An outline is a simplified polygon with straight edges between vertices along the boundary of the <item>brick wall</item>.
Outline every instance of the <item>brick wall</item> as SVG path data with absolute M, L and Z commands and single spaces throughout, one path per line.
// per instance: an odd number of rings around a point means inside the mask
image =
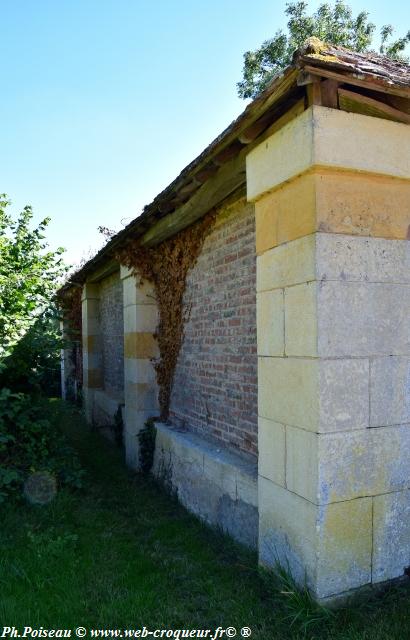
M 188 274 L 185 304 L 189 317 L 185 325 L 184 339 L 175 374 L 171 405 L 171 420 L 192 430 L 216 438 L 230 448 L 257 455 L 257 358 L 256 335 L 256 265 L 254 207 L 242 199 L 219 213 L 215 226 L 206 240 L 196 265 Z
M 124 348 L 123 325 L 123 302 L 122 283 L 119 276 L 119 271 L 101 281 L 100 286 L 100 325 L 102 337 L 103 375 L 104 388 L 109 394 L 117 396 L 122 396 L 124 387 Z

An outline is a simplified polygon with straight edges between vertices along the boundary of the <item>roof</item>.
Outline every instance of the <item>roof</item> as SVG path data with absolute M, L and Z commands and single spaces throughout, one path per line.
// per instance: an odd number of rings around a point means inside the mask
M 347 110 L 354 110 L 351 105 L 360 93 L 364 93 L 359 100 L 363 113 L 410 122 L 410 65 L 375 53 L 357 53 L 340 46 L 326 44 L 315 38 L 310 38 L 294 55 L 292 65 L 273 78 L 268 87 L 249 104 L 243 112 L 148 205 L 144 207 L 143 212 L 122 230 L 110 239 L 104 247 L 72 276 L 64 289 L 74 284 L 80 284 L 105 261 L 112 258 L 116 251 L 129 237 L 140 238 L 143 245 L 159 242 L 200 217 L 217 204 L 240 188 L 246 182 L 244 157 L 256 142 L 260 140 L 285 113 L 303 99 L 306 93 L 306 86 L 317 80 L 327 79 L 348 89 L 339 89 L 338 103 L 347 105 Z M 384 103 L 374 99 L 380 95 L 389 96 L 389 101 Z M 213 189 L 207 186 L 215 183 L 218 176 L 219 184 Z M 223 168 L 228 166 L 233 170 L 229 172 Z

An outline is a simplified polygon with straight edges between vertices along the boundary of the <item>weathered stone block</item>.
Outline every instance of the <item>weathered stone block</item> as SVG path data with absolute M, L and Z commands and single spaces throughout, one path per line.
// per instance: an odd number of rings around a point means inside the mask
M 371 581 L 372 523 L 372 498 L 366 498 L 322 506 L 317 506 L 308 501 L 260 476 L 259 479 L 259 545 L 260 561 L 267 566 L 274 566 L 277 562 L 290 571 L 297 582 L 302 585 L 306 582 L 317 598 L 325 598 L 363 585 Z
M 155 417 L 155 411 L 151 410 L 140 410 L 130 406 L 126 403 L 124 411 L 124 431 L 128 432 L 128 434 L 137 435 L 141 428 L 143 428 L 147 419 L 151 417 Z
M 315 433 L 298 428 L 286 426 L 286 487 L 291 491 L 305 498 L 311 502 L 317 504 L 320 502 L 319 495 L 319 464 L 322 464 L 322 458 L 319 463 L 319 436 Z
M 301 429 L 286 427 L 286 485 L 288 489 L 317 504 L 324 504 L 352 500 L 356 498 L 375 495 L 404 489 L 410 485 L 410 467 L 408 463 L 410 452 L 410 426 L 372 429 L 330 434 L 322 434 L 310 433 Z
M 369 363 L 367 359 L 339 359 L 335 360 L 321 360 L 319 366 L 319 381 L 318 385 L 320 390 L 319 407 L 319 423 L 317 431 L 322 432 L 341 431 L 353 429 L 363 429 L 369 426 Z
M 100 303 L 98 298 L 87 298 L 82 301 L 82 314 L 83 318 L 88 320 L 93 319 L 98 319 L 99 317 Z
M 127 278 L 133 277 L 132 269 L 123 265 L 120 265 L 120 278 L 123 280 Z
M 82 289 L 82 295 L 81 299 L 83 303 L 85 301 L 98 300 L 99 298 L 99 285 L 97 284 L 85 283 Z
M 137 285 L 135 277 L 131 276 L 123 279 L 123 301 L 124 307 L 137 304 Z
M 247 188 L 247 196 L 250 201 L 256 200 L 263 194 L 286 180 L 304 172 L 314 163 L 313 148 L 313 109 L 308 109 L 251 151 L 246 158 Z
M 403 576 L 405 571 L 410 566 L 410 490 L 406 490 L 377 496 L 373 500 L 373 569 L 372 580 L 377 583 Z
M 252 462 L 252 466 L 248 464 L 246 470 L 239 466 L 236 468 L 236 487 L 237 501 L 253 506 L 257 511 L 258 505 L 257 474 L 257 470 Z M 256 525 L 255 534 L 257 531 L 257 523 Z M 250 470 L 250 466 L 254 467 Z
M 259 418 L 258 437 L 258 446 L 259 450 L 258 465 L 258 470 L 259 474 L 272 481 L 280 485 L 285 486 L 285 460 L 286 456 L 285 433 L 285 426 L 264 418 Z
M 276 246 L 311 234 L 317 231 L 332 234 L 348 234 L 347 241 L 360 236 L 365 237 L 363 245 L 364 251 L 363 259 L 354 255 L 354 244 L 344 257 L 348 261 L 352 256 L 354 269 L 366 264 L 366 259 L 370 259 L 370 268 L 374 267 L 374 259 L 378 260 L 383 268 L 394 268 L 394 262 L 389 263 L 388 257 L 381 252 L 373 257 L 368 253 L 372 246 L 365 241 L 373 238 L 406 240 L 410 223 L 410 181 L 367 173 L 342 172 L 336 168 L 324 171 L 319 168 L 315 168 L 304 174 L 298 176 L 262 196 L 255 204 L 256 226 L 256 247 L 258 255 Z M 351 271 L 347 263 L 347 272 Z
M 98 317 L 88 317 L 83 306 L 82 323 L 82 332 L 83 340 L 86 336 L 93 335 L 100 335 L 100 325 Z
M 204 455 L 203 469 L 204 477 L 209 481 L 216 485 L 220 490 L 221 494 L 229 496 L 232 500 L 236 500 L 236 477 L 233 472 L 232 465 L 225 461 L 223 455 L 219 456 L 216 452 L 213 456 Z
M 133 276 L 123 279 L 123 284 L 124 306 L 137 304 L 142 305 L 156 305 L 156 298 L 154 285 L 146 280 L 141 281 L 137 278 Z
M 375 358 L 371 360 L 370 369 L 370 422 L 371 426 L 379 426 L 396 425 L 406 423 L 410 423 L 410 357 L 389 356 L 391 357 Z
M 124 333 L 147 332 L 154 333 L 158 323 L 158 314 L 156 305 L 143 305 L 140 304 L 136 305 L 129 305 L 124 308 Z
M 166 486 L 177 494 L 180 501 L 186 508 L 211 525 L 216 525 L 244 544 L 255 548 L 257 541 L 258 519 L 257 505 L 258 501 L 255 464 L 245 460 L 237 455 L 218 448 L 213 443 L 191 433 L 180 432 L 162 423 L 157 423 L 156 449 L 154 459 L 153 472 Z
M 369 376 L 367 360 L 318 360 L 299 358 L 266 358 L 260 357 L 258 378 L 259 396 L 259 415 L 279 423 L 298 427 L 317 432 L 324 432 L 366 428 L 369 424 L 369 398 L 368 394 Z
M 127 466 L 133 469 L 137 469 L 139 465 L 139 444 L 138 439 L 136 433 L 125 431 L 123 433 L 123 438 L 125 453 L 125 459 Z
M 405 124 L 328 108 L 313 106 L 312 111 L 313 129 L 314 163 L 318 165 L 349 169 L 354 171 L 368 172 L 396 177 L 410 178 L 410 155 L 409 151 L 410 135 L 409 127 Z
M 351 169 L 355 171 L 368 172 L 403 178 L 410 178 L 410 155 L 408 151 L 410 140 L 409 128 L 404 124 L 318 106 L 313 106 L 304 112 L 251 151 L 247 157 L 247 192 L 248 200 L 253 201 L 282 183 L 314 166 L 323 167 Z
M 277 247 L 269 250 L 262 255 L 257 257 L 257 292 L 272 290 L 310 281 L 315 280 L 316 276 L 315 253 L 316 255 L 315 240 L 315 235 L 311 235 Z
M 309 430 L 316 431 L 318 427 L 319 412 L 318 361 L 314 360 L 298 358 L 274 358 L 258 357 L 258 407 L 260 416 L 276 422 L 304 427 Z
M 287 356 L 317 356 L 317 346 L 318 342 L 317 329 L 317 286 L 315 282 L 312 282 L 285 288 L 285 351 Z
M 331 502 L 351 499 L 362 496 L 370 496 L 404 489 L 410 485 L 410 467 L 408 463 L 410 455 L 410 426 L 399 427 L 370 429 L 348 433 L 319 436 L 319 502 Z
M 317 549 L 318 553 L 317 578 L 316 594 L 318 598 L 324 598 L 368 584 L 371 580 L 372 542 L 372 498 L 365 497 L 353 500 L 318 507 L 317 527 L 318 535 Z
M 311 174 L 305 174 L 296 178 L 290 182 L 283 185 L 271 193 L 267 193 L 259 200 L 255 204 L 256 234 L 256 249 L 258 256 L 273 247 L 314 233 L 316 229 L 316 189 L 315 176 Z
M 134 358 L 129 358 L 125 357 L 124 362 L 124 373 L 125 381 L 131 383 L 155 383 L 156 379 L 156 373 L 152 362 L 148 359 Z
M 124 354 L 125 358 L 148 359 L 158 357 L 158 344 L 152 332 L 131 332 L 124 334 Z
M 332 280 L 366 282 L 381 283 L 379 282 L 410 284 L 410 243 L 406 240 L 388 240 L 381 238 L 356 237 L 345 235 L 326 233 L 318 233 L 316 237 L 317 255 L 317 280 Z M 410 205 L 410 192 L 408 196 Z
M 410 354 L 410 298 L 408 285 L 377 283 L 335 282 L 320 282 L 318 289 L 318 320 L 319 354 L 324 357 L 347 356 L 391 355 Z
M 284 355 L 284 297 L 283 290 L 279 289 L 273 291 L 268 291 L 257 294 L 257 333 L 258 355 L 269 356 L 280 356 Z
M 305 578 L 309 586 L 313 586 L 315 582 L 316 570 L 316 557 L 317 539 L 316 530 L 317 510 L 316 506 L 284 488 L 259 475 L 258 484 L 259 506 L 259 559 L 262 564 L 269 567 L 273 567 L 278 563 L 291 572 L 295 580 L 300 584 L 304 584 Z
M 335 170 L 323 172 L 319 170 L 315 170 L 316 202 L 316 226 L 317 230 L 329 233 L 347 234 L 354 236 L 406 239 L 410 222 L 410 182 L 406 180 L 398 180 L 394 178 L 367 173 L 348 172 Z
M 126 382 L 125 387 L 125 397 L 128 404 L 126 405 L 142 411 L 150 410 L 158 412 L 159 411 L 158 404 L 158 397 L 156 385 L 149 383 L 134 383 Z
M 93 408 L 94 406 L 94 416 L 96 424 L 99 426 L 107 425 L 112 426 L 115 420 L 115 414 L 117 413 L 118 409 L 123 403 L 123 398 L 121 395 L 115 396 L 109 394 L 106 390 L 100 389 L 96 389 L 94 395 Z

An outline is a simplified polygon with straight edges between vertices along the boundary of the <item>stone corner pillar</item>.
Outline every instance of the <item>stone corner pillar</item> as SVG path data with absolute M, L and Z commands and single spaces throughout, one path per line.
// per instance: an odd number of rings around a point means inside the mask
M 155 336 L 158 320 L 157 304 L 153 286 L 146 281 L 141 283 L 128 268 L 121 267 L 121 277 L 123 284 L 124 323 L 124 395 L 125 399 L 124 420 L 124 439 L 126 459 L 128 466 L 137 469 L 139 465 L 139 452 L 138 433 L 149 417 L 158 416 L 159 410 L 158 406 L 156 377 L 153 360 L 158 357 L 158 348 Z
M 306 583 L 317 600 L 328 601 L 360 587 L 401 576 L 410 564 L 410 245 L 408 240 L 410 224 L 410 126 L 398 123 L 316 106 L 308 109 L 251 151 L 247 158 L 247 198 L 255 204 L 257 264 L 258 397 L 259 429 L 259 558 L 268 567 L 279 563 L 290 571 L 299 583 Z
M 60 334 L 63 341 L 63 347 L 61 351 L 61 396 L 63 400 L 72 400 L 76 398 L 75 377 L 75 367 L 73 359 L 74 349 L 71 338 L 72 338 L 69 323 L 64 317 L 60 322 Z
M 95 391 L 103 387 L 102 353 L 101 344 L 100 322 L 99 309 L 99 288 L 98 284 L 94 284 L 86 283 L 83 288 L 82 295 L 82 332 L 83 354 L 83 387 L 84 405 L 87 422 L 93 424 L 94 408 L 94 399 Z

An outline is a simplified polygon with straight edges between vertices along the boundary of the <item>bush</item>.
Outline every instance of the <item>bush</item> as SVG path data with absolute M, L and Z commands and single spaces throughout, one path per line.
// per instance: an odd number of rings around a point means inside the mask
M 26 482 L 37 472 L 39 479 L 49 476 L 55 483 L 71 485 L 77 487 L 81 486 L 83 473 L 75 453 L 68 445 L 58 426 L 47 418 L 47 411 L 45 402 L 30 395 L 12 392 L 8 389 L 1 389 L 0 394 L 0 502 L 12 496 L 21 496 Z
M 153 465 L 155 449 L 156 433 L 155 418 L 148 418 L 143 427 L 138 433 L 139 447 L 139 462 L 142 473 L 147 474 L 149 473 Z
M 30 393 L 28 392 L 41 393 L 49 397 L 61 396 L 61 350 L 63 346 L 63 341 L 59 336 L 57 311 L 50 306 L 36 321 L 14 347 L 12 352 L 2 362 L 0 368 L 0 388 L 4 386 L 16 392 Z
M 0 387 L 5 386 L 18 392 L 37 391 L 41 390 L 49 395 L 59 393 L 58 357 L 62 344 L 59 328 L 57 309 L 54 301 L 56 292 L 67 270 L 62 258 L 63 248 L 51 252 L 45 239 L 45 232 L 49 223 L 48 217 L 33 227 L 33 210 L 28 206 L 15 218 L 8 213 L 10 203 L 5 195 L 0 194 Z

